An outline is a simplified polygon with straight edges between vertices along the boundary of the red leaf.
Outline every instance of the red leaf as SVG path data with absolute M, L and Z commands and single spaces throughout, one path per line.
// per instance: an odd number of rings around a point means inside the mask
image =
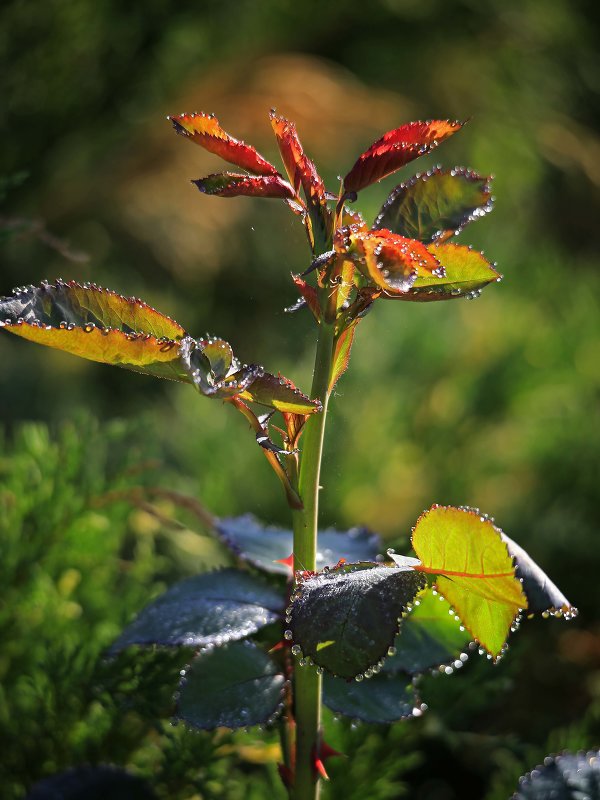
M 426 247 L 423 243 L 390 232 L 385 230 L 350 235 L 349 254 L 362 274 L 390 296 L 407 293 L 418 277 L 429 275 L 443 276 L 444 270 L 440 263 Z
M 412 122 L 386 133 L 361 155 L 343 181 L 345 193 L 356 192 L 392 173 L 416 158 L 432 151 L 437 145 L 460 129 L 464 123 L 448 120 L 434 120 L 423 122 Z
M 208 151 L 217 155 L 226 161 L 257 175 L 278 175 L 276 168 L 262 157 L 253 147 L 232 137 L 222 129 L 214 116 L 202 113 L 174 115 L 168 117 L 177 133 L 188 138 Z
M 226 172 L 213 174 L 201 179 L 192 181 L 200 191 L 206 194 L 222 197 L 249 196 L 271 198 L 288 199 L 294 196 L 291 186 L 280 175 L 251 176 Z
M 271 122 L 288 176 L 296 193 L 301 185 L 309 202 L 314 198 L 318 203 L 325 203 L 325 188 L 313 162 L 305 155 L 294 124 L 272 111 L 270 115 Z
M 298 275 L 292 274 L 292 279 L 295 285 L 307 304 L 317 321 L 320 321 L 321 317 L 321 310 L 316 289 L 305 281 L 303 278 Z

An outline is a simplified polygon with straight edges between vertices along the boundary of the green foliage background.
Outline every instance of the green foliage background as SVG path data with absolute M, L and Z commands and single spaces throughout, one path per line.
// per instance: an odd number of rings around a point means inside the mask
M 55 0 L 34 4 L 8 0 L 0 12 L 0 248 L 0 291 L 58 276 L 87 280 L 140 296 L 199 336 L 207 330 L 229 339 L 241 357 L 309 387 L 313 334 L 308 316 L 281 313 L 296 298 L 288 276 L 308 264 L 303 232 L 282 204 L 201 197 L 188 181 L 218 168 L 216 160 L 175 137 L 163 117 L 186 110 L 214 111 L 226 128 L 276 157 L 266 113 L 271 106 L 297 121 L 301 137 L 331 185 L 378 134 L 412 118 L 472 117 L 465 130 L 416 167 L 462 164 L 495 176 L 496 210 L 461 235 L 496 260 L 506 279 L 475 301 L 430 305 L 381 303 L 360 327 L 350 372 L 340 382 L 332 407 L 322 493 L 324 524 L 367 524 L 401 547 L 420 511 L 434 502 L 479 505 L 533 555 L 581 610 L 576 623 L 528 622 L 496 669 L 479 657 L 453 678 L 429 678 L 423 693 L 431 709 L 423 718 L 388 730 L 330 722 L 330 739 L 352 757 L 330 765 L 336 796 L 380 798 L 507 798 L 519 774 L 552 750 L 600 744 L 600 619 L 597 611 L 600 339 L 600 260 L 594 247 L 600 195 L 598 30 L 588 2 L 379 0 L 369 3 L 230 2 L 121 4 Z M 150 778 L 164 798 L 282 796 L 275 777 L 273 736 L 192 734 L 169 725 L 171 709 L 164 676 L 176 676 L 181 663 L 164 653 L 103 663 L 102 652 L 134 612 L 173 580 L 225 560 L 194 519 L 163 499 L 145 506 L 135 488 L 142 484 L 186 490 L 218 515 L 252 511 L 268 522 L 288 523 L 286 504 L 242 420 L 184 387 L 98 366 L 0 335 L 0 415 L 5 431 L 0 447 L 0 753 L 0 783 L 8 798 L 21 798 L 39 777 L 81 763 L 120 763 Z M 359 204 L 372 219 L 396 178 L 362 192 Z

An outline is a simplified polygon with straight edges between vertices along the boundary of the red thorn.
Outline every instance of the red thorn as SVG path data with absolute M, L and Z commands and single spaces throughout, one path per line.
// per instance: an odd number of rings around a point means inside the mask
M 281 640 L 275 644 L 272 648 L 270 648 L 268 652 L 271 653 L 276 652 L 289 646 L 289 643 L 285 640 Z
M 318 757 L 313 760 L 313 768 L 316 774 L 320 775 L 324 780 L 330 780 L 322 760 Z
M 287 765 L 282 763 L 278 763 L 277 766 L 278 772 L 283 783 L 286 788 L 289 789 L 293 786 L 294 782 L 294 772 Z
M 320 755 L 323 760 L 332 757 L 340 757 L 344 755 L 344 754 L 334 749 L 330 746 L 324 741 L 321 741 L 320 750 Z
M 284 565 L 289 571 L 292 577 L 294 573 L 294 555 L 292 552 L 287 558 L 275 560 L 275 563 L 280 563 Z

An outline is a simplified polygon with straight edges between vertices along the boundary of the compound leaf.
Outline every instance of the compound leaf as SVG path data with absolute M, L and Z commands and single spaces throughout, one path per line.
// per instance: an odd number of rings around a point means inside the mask
M 436 241 L 440 242 L 458 233 L 471 221 L 491 211 L 493 204 L 490 188 L 491 178 L 481 176 L 464 168 L 455 168 L 451 170 L 442 170 L 438 167 L 428 172 L 417 175 L 407 182 L 401 184 L 391 192 L 375 221 L 374 228 L 385 228 L 403 236 L 426 242 Z
M 352 718 L 375 724 L 389 724 L 411 716 L 420 710 L 415 688 L 408 675 L 386 675 L 376 674 L 367 680 L 349 682 L 329 675 L 324 676 L 323 687 L 323 703 L 333 711 Z
M 200 653 L 192 662 L 181 683 L 177 709 L 177 716 L 194 727 L 207 730 L 223 727 L 232 729 L 265 723 L 271 719 L 281 710 L 285 679 L 275 663 L 265 652 L 250 641 L 237 641 L 220 648 L 210 649 Z
M 54 284 L 44 283 L 38 287 L 31 286 L 15 291 L 13 296 L 0 298 L 0 326 L 23 338 L 95 361 L 127 368 L 150 375 L 186 381 L 185 371 L 179 361 L 179 343 L 186 333 L 180 325 L 136 298 L 126 298 L 114 292 L 92 285 L 81 285 L 73 281 L 66 283 L 59 280 Z
M 252 176 L 227 172 L 213 174 L 198 180 L 191 181 L 203 194 L 225 197 L 250 196 L 268 198 L 290 199 L 295 196 L 291 186 L 280 175 Z
M 437 575 L 437 588 L 456 611 L 463 624 L 494 658 L 500 654 L 511 626 L 521 609 L 527 608 L 527 600 L 500 531 L 490 520 L 473 510 L 439 506 L 434 506 L 419 518 L 413 532 L 412 545 L 423 566 L 416 568 Z
M 278 175 L 276 168 L 262 157 L 253 147 L 236 139 L 222 129 L 215 116 L 203 113 L 192 113 L 170 116 L 168 118 L 176 132 L 185 137 L 226 161 L 244 169 L 256 175 Z
M 353 678 L 376 664 L 386 655 L 398 629 L 398 619 L 407 610 L 416 594 L 425 584 L 424 576 L 412 570 L 366 564 L 337 567 L 302 580 L 294 593 L 291 605 L 290 623 L 294 644 L 300 647 L 304 657 L 308 657 L 317 665 L 342 678 Z
M 461 297 L 476 297 L 487 284 L 501 280 L 501 276 L 483 254 L 466 246 L 453 243 L 429 244 L 427 248 L 432 256 L 438 261 L 442 268 L 441 274 L 423 273 L 418 276 L 407 293 L 395 295 L 397 299 L 423 302 L 445 300 Z
M 470 635 L 456 620 L 448 602 L 440 595 L 434 594 L 431 589 L 425 589 L 417 598 L 410 613 L 404 617 L 398 634 L 394 642 L 394 653 L 385 660 L 383 668 L 384 672 L 405 672 L 411 675 L 417 675 L 431 669 L 454 662 L 465 651 L 472 639 Z
M 520 779 L 518 791 L 512 796 L 512 800 L 566 800 L 600 800 L 600 750 L 584 753 L 566 753 L 547 757 L 542 765 Z
M 176 584 L 143 609 L 112 646 L 109 652 L 116 653 L 132 645 L 199 646 L 216 645 L 248 636 L 278 619 L 283 611 L 284 599 L 280 593 L 256 577 L 234 569 L 224 569 L 189 578 Z
M 250 514 L 238 517 L 220 519 L 215 522 L 215 529 L 221 540 L 240 558 L 267 573 L 285 575 L 289 574 L 288 568 L 280 561 L 286 559 L 293 551 L 293 535 L 291 530 L 263 526 Z M 353 528 L 346 532 L 339 532 L 329 528 L 320 532 L 318 538 L 317 569 L 321 570 L 326 566 L 335 566 L 342 558 L 351 563 L 361 561 L 375 561 L 381 550 L 381 542 L 378 536 L 365 528 Z
M 437 145 L 460 129 L 464 123 L 448 120 L 433 120 L 408 123 L 383 135 L 361 155 L 343 181 L 345 193 L 354 193 L 396 171 L 406 164 L 420 156 L 431 152 Z

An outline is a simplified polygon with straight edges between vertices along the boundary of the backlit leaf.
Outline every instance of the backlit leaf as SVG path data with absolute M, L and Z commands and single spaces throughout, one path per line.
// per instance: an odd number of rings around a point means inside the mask
M 358 268 L 364 276 L 389 296 L 405 295 L 422 275 L 425 280 L 437 280 L 445 273 L 439 262 L 423 243 L 385 230 L 350 235 L 349 253 Z
M 522 580 L 522 587 L 527 600 L 527 609 L 529 614 L 548 612 L 553 615 L 571 618 L 577 615 L 577 609 L 572 605 L 558 588 L 535 562 L 527 552 L 502 532 L 501 537 L 506 544 L 510 555 L 514 558 L 516 567 L 516 576 Z
M 280 175 L 252 176 L 227 172 L 213 174 L 201 179 L 191 181 L 202 193 L 222 197 L 250 196 L 268 198 L 291 199 L 294 195 L 291 187 Z
M 416 158 L 432 151 L 437 145 L 460 129 L 463 123 L 447 120 L 432 120 L 408 123 L 383 135 L 361 155 L 343 181 L 345 193 L 354 193 L 392 173 Z
M 360 319 L 356 319 L 347 327 L 342 332 L 337 338 L 335 345 L 329 391 L 332 392 L 340 378 L 348 368 L 351 350 L 356 329 Z
M 294 644 L 300 647 L 304 657 L 310 657 L 315 664 L 340 677 L 353 678 L 379 662 L 386 655 L 398 629 L 398 619 L 409 607 L 415 595 L 425 584 L 424 576 L 412 570 L 372 565 L 347 565 L 302 580 L 294 593 L 291 605 L 291 627 Z
M 410 677 L 406 675 L 377 675 L 361 681 L 348 681 L 328 675 L 324 676 L 323 685 L 323 703 L 333 711 L 352 718 L 375 724 L 388 724 L 412 716 L 419 708 L 419 701 Z
M 481 253 L 466 246 L 450 243 L 428 245 L 427 248 L 443 268 L 444 274 L 440 276 L 429 274 L 419 275 L 408 292 L 395 295 L 395 299 L 426 302 L 453 299 L 459 297 L 477 297 L 483 287 L 491 283 L 499 281 L 502 277 Z M 384 294 L 384 298 L 392 296 Z
M 325 240 L 330 220 L 330 213 L 327 206 L 325 187 L 321 178 L 318 173 L 314 164 L 305 154 L 297 133 L 295 125 L 291 122 L 272 111 L 270 115 L 271 122 L 278 144 L 288 177 L 296 193 L 302 187 L 306 200 L 308 211 L 313 228 L 318 225 L 321 233 L 320 240 Z
M 215 361 L 217 372 L 213 368 L 213 363 L 209 357 L 204 355 L 204 344 L 212 345 L 212 340 L 195 340 L 187 336 L 181 343 L 179 348 L 180 360 L 188 379 L 193 383 L 200 393 L 206 396 L 221 399 L 230 399 L 240 395 L 248 389 L 256 379 L 264 374 L 263 368 L 258 365 L 248 365 L 240 366 L 236 360 L 232 361 L 226 374 L 222 373 L 225 362 L 217 356 Z M 209 355 L 215 352 L 209 348 Z
M 394 644 L 395 653 L 384 661 L 383 672 L 404 672 L 415 675 L 443 665 L 450 664 L 459 658 L 472 640 L 470 634 L 455 620 L 449 604 L 441 595 L 435 595 L 431 589 L 425 589 L 417 598 L 410 613 L 404 617 Z
M 110 652 L 116 653 L 132 645 L 204 646 L 221 644 L 248 636 L 278 619 L 283 611 L 284 599 L 282 594 L 254 576 L 234 569 L 225 569 L 199 575 L 177 583 L 143 609 L 112 646 Z
M 439 506 L 434 506 L 419 518 L 413 532 L 412 545 L 423 566 L 417 569 L 439 575 L 436 582 L 438 590 L 449 602 L 473 637 L 495 658 L 500 654 L 513 622 L 521 610 L 527 608 L 527 600 L 500 531 L 491 521 L 473 510 Z
M 277 377 L 269 373 L 263 373 L 240 395 L 242 398 L 288 413 L 308 414 L 320 411 L 321 403 L 316 400 L 312 400 L 295 387 L 291 381 L 281 376 Z
M 384 228 L 407 237 L 425 242 L 442 241 L 460 232 L 467 223 L 490 212 L 493 205 L 490 189 L 490 179 L 463 168 L 455 168 L 451 170 L 442 170 L 438 167 L 424 174 L 420 174 L 395 188 L 387 199 L 375 221 L 374 228 Z
M 567 753 L 547 757 L 542 765 L 520 779 L 518 791 L 512 796 L 512 800 L 600 800 L 600 750 L 591 752 Z
M 177 709 L 177 716 L 194 727 L 207 730 L 223 727 L 233 729 L 265 723 L 281 710 L 285 679 L 275 663 L 265 652 L 250 641 L 239 641 L 217 648 L 201 652 L 192 662 L 181 683 Z
M 288 575 L 288 568 L 283 564 L 278 562 L 288 557 L 293 552 L 293 535 L 291 530 L 263 526 L 251 514 L 238 517 L 220 519 L 215 522 L 215 530 L 223 542 L 237 555 L 245 561 L 268 573 Z M 366 528 L 353 528 L 346 532 L 340 532 L 330 529 L 322 530 L 318 535 L 317 569 L 321 570 L 326 566 L 335 566 L 342 558 L 351 563 L 361 561 L 375 561 L 382 548 L 381 539 Z
M 177 133 L 184 136 L 208 151 L 217 155 L 226 161 L 257 175 L 278 175 L 276 168 L 267 161 L 252 147 L 243 142 L 236 139 L 223 130 L 214 116 L 202 113 L 173 115 L 168 117 Z
M 58 281 L 54 284 L 43 283 L 39 288 L 31 286 L 14 292 L 13 296 L 0 298 L 0 327 L 26 339 L 95 361 L 127 368 L 155 376 L 185 381 L 187 377 L 179 359 L 179 342 L 186 333 L 180 325 L 136 298 L 126 298 L 114 292 L 92 285 L 80 285 L 73 281 L 68 282 Z

